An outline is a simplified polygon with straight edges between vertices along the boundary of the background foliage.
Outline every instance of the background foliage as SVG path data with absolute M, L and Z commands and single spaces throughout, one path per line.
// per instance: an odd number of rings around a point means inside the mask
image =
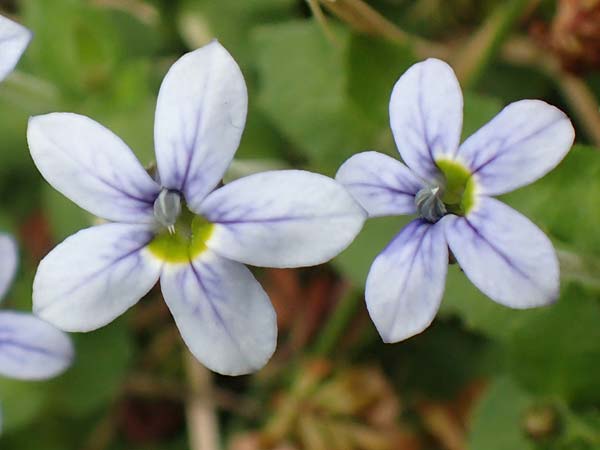
M 428 56 L 443 56 L 455 66 L 465 89 L 465 137 L 477 129 L 509 102 L 523 98 L 540 98 L 562 107 L 576 122 L 578 143 L 558 169 L 537 183 L 505 196 L 505 201 L 534 220 L 552 239 L 560 254 L 563 278 L 561 299 L 549 308 L 515 312 L 491 302 L 476 290 L 457 267 L 451 267 L 441 314 L 428 331 L 401 344 L 383 345 L 366 314 L 361 292 L 372 259 L 409 219 L 376 219 L 369 222 L 353 246 L 328 265 L 311 269 L 255 271 L 271 296 L 279 314 L 280 344 L 273 361 L 257 375 L 233 379 L 214 376 L 207 386 L 212 392 L 222 447 L 234 450 L 342 450 L 359 449 L 580 450 L 600 448 L 600 152 L 599 80 L 597 75 L 600 34 L 599 2 L 557 1 L 451 0 L 322 0 L 323 11 L 303 0 L 1 0 L 0 8 L 35 31 L 35 38 L 16 72 L 0 86 L 0 226 L 20 237 L 23 264 L 5 307 L 31 309 L 31 283 L 37 262 L 56 243 L 94 220 L 43 182 L 29 157 L 25 137 L 28 116 L 55 111 L 71 111 L 91 116 L 121 136 L 146 164 L 153 160 L 152 128 L 156 93 L 168 66 L 180 55 L 217 37 L 240 63 L 250 91 L 249 122 L 229 178 L 268 168 L 294 166 L 332 175 L 349 155 L 369 148 L 397 155 L 388 125 L 387 108 L 392 85 L 408 66 Z M 184 400 L 195 394 L 186 387 L 182 345 L 158 291 L 153 291 L 137 307 L 103 330 L 76 336 L 77 362 L 62 378 L 41 384 L 0 379 L 0 394 L 5 420 L 0 449 L 166 450 L 187 448 Z M 571 16 L 564 5 L 579 9 Z

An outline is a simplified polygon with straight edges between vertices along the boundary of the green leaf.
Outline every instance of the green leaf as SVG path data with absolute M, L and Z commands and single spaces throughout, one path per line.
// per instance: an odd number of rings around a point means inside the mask
M 509 365 L 516 378 L 532 392 L 545 395 L 559 396 L 569 401 L 581 403 L 591 403 L 600 401 L 600 329 L 600 298 L 574 284 L 565 289 L 559 302 L 554 306 L 537 310 L 521 321 L 508 342 L 508 355 Z
M 348 91 L 350 98 L 370 119 L 384 127 L 389 129 L 389 102 L 394 84 L 405 71 L 413 64 L 417 62 L 417 58 L 410 48 L 376 38 L 364 35 L 352 35 L 347 51 L 348 69 Z
M 490 387 L 473 412 L 468 439 L 468 450 L 527 450 L 534 449 L 533 445 L 524 433 L 522 426 L 523 415 L 531 403 L 530 397 L 508 378 L 497 378 Z
M 90 413 L 111 401 L 119 390 L 130 365 L 133 352 L 133 344 L 124 320 L 121 319 L 97 331 L 85 334 L 73 335 L 76 348 L 76 358 L 73 366 L 59 379 L 52 382 L 51 391 L 53 405 L 58 411 L 75 416 L 79 416 Z
M 33 422 L 43 411 L 47 398 L 47 392 L 45 388 L 45 383 L 14 380 L 12 379 L 0 378 L 0 407 L 2 410 L 2 432 L 8 432 L 26 426 Z
M 254 35 L 260 86 L 258 101 L 264 112 L 286 138 L 298 148 L 301 157 L 305 158 L 321 172 L 333 175 L 341 163 L 351 155 L 368 148 L 382 128 L 382 124 L 375 125 L 348 99 L 346 87 L 345 52 L 348 42 L 348 34 L 337 33 L 339 45 L 334 45 L 327 40 L 318 26 L 311 21 L 302 21 L 262 27 Z

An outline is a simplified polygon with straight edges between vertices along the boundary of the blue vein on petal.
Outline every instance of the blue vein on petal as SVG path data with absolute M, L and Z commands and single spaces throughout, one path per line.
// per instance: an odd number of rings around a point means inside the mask
M 61 297 L 70 295 L 71 294 L 107 270 L 111 268 L 115 265 L 129 257 L 134 254 L 139 252 L 151 242 L 151 237 L 147 242 L 141 245 L 133 250 L 129 251 L 125 254 L 120 256 L 113 260 L 105 266 L 95 271 L 87 276 L 82 280 L 66 292 L 59 293 Z M 39 307 L 35 310 L 39 313 L 45 310 L 52 305 L 53 302 L 49 302 L 46 306 Z M 137 262 L 130 270 L 131 271 L 137 266 Z M 137 255 L 137 259 L 141 256 Z
M 68 152 L 63 151 L 61 147 L 55 141 L 48 137 L 47 138 L 55 148 L 69 159 L 89 173 L 94 173 L 94 178 L 109 187 L 122 194 L 127 198 L 145 203 L 152 207 L 154 202 L 155 198 L 144 198 L 137 196 L 125 191 L 123 187 L 117 186 L 100 176 L 93 170 L 88 167 L 79 160 L 75 158 Z M 142 189 L 138 186 L 132 186 L 143 195 L 144 193 Z M 159 189 L 156 185 L 156 195 L 158 195 Z
M 526 272 L 525 272 L 515 264 L 512 261 L 509 256 L 508 256 L 493 244 L 480 232 L 478 228 L 474 225 L 465 217 L 457 220 L 464 220 L 469 227 L 475 233 L 478 238 L 486 244 L 506 262 L 508 266 L 515 270 L 520 276 L 529 281 L 537 287 L 541 289 L 541 287 L 535 283 L 535 281 L 528 276 Z
M 481 144 L 480 148 L 490 147 L 490 142 L 496 140 L 500 143 L 499 146 L 499 150 L 487 160 L 480 164 L 477 168 L 472 171 L 472 174 L 475 174 L 497 159 L 504 155 L 506 151 L 504 145 L 509 136 L 506 136 L 499 139 L 495 136 L 488 140 L 485 145 Z M 517 145 L 522 142 L 529 140 L 546 131 L 555 125 L 565 119 L 561 116 L 540 128 L 534 131 L 528 135 L 522 138 L 517 142 L 512 145 Z
M 412 233 L 406 237 L 403 236 L 402 242 L 409 242 L 422 227 L 426 227 L 419 239 L 419 241 L 414 250 L 410 263 L 408 266 L 408 271 L 404 280 L 402 288 L 399 292 L 403 292 L 407 282 L 409 279 L 413 269 L 416 258 L 420 253 L 419 251 L 425 238 L 434 225 L 429 224 L 420 219 L 416 219 L 412 224 L 407 225 L 407 227 L 413 226 L 413 230 L 407 230 Z M 393 312 L 390 316 L 393 324 L 395 322 L 399 312 L 400 302 L 395 302 Z M 395 238 L 383 252 L 384 253 L 397 242 Z
M 186 165 L 178 190 L 181 192 L 185 192 L 187 184 L 189 173 L 194 155 L 201 127 L 202 119 L 203 115 L 202 115 L 208 95 L 206 94 L 208 83 L 211 78 L 212 71 L 207 70 L 207 75 L 204 81 L 201 91 L 203 93 L 201 102 L 192 117 L 197 117 L 194 124 L 191 142 L 182 142 L 187 158 Z M 173 166 L 178 174 L 179 173 L 176 155 L 176 152 L 173 152 L 175 165 L 174 163 Z M 182 126 L 183 124 L 182 130 L 187 129 L 185 122 L 182 115 L 179 116 Z
M 214 303 L 211 294 L 201 276 L 198 272 L 194 264 L 190 260 L 190 267 L 199 285 L 207 300 L 210 307 L 218 321 L 228 336 L 238 349 L 241 357 L 248 363 L 251 363 L 247 359 L 244 352 L 236 338 L 232 334 L 223 318 Z M 208 265 L 204 265 L 206 270 L 211 270 Z M 194 314 L 197 314 L 197 307 L 194 307 Z M 213 271 L 213 277 L 215 274 Z

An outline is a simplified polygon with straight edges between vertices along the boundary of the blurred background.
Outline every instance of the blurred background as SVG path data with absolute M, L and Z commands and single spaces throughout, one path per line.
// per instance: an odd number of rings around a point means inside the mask
M 123 317 L 95 333 L 74 335 L 78 357 L 70 372 L 43 384 L 0 379 L 0 400 L 5 414 L 1 450 L 393 450 L 600 450 L 600 111 L 600 0 L 70 0 L 0 0 L 0 11 L 34 30 L 35 38 L 17 69 L 0 87 L 0 228 L 17 235 L 23 256 L 18 277 L 3 307 L 30 310 L 31 285 L 37 263 L 56 243 L 94 220 L 44 183 L 29 157 L 25 137 L 28 116 L 55 111 L 71 111 L 91 116 L 123 138 L 146 165 L 153 161 L 153 114 L 160 81 L 175 58 L 218 37 L 240 64 L 249 88 L 250 108 L 246 130 L 228 179 L 267 169 L 293 166 L 331 175 L 348 156 L 367 149 L 396 154 L 388 123 L 387 109 L 392 85 L 408 66 L 431 55 L 450 61 L 459 76 L 465 95 L 465 137 L 489 120 L 507 103 L 524 98 L 541 98 L 564 109 L 576 123 L 578 143 L 557 170 L 534 184 L 502 198 L 534 221 L 553 239 L 562 263 L 562 293 L 557 305 L 537 310 L 514 311 L 495 304 L 477 291 L 455 265 L 450 268 L 443 306 L 434 324 L 421 335 L 395 345 L 383 345 L 366 313 L 362 289 L 373 258 L 410 218 L 372 219 L 352 246 L 328 265 L 303 270 L 255 270 L 278 311 L 280 334 L 278 350 L 268 366 L 255 375 L 236 378 L 216 376 L 196 366 L 187 371 L 182 342 L 157 289 Z M 188 431 L 207 442 L 200 447 L 188 440 Z

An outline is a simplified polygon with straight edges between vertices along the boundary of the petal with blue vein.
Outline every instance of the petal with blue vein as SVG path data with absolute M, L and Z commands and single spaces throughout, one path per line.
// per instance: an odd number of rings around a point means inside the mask
M 368 213 L 370 217 L 413 214 L 416 212 L 415 201 L 415 194 L 426 185 L 413 172 L 399 161 L 382 153 L 371 151 L 357 154 L 348 159 L 339 169 L 336 176 L 336 180 L 343 184 Z
M 165 77 L 159 92 L 155 121 L 155 142 L 158 172 L 162 186 L 185 193 L 187 204 L 193 209 L 197 208 L 204 198 L 221 180 L 237 149 L 244 129 L 247 111 L 247 92 L 244 78 L 235 60 L 219 42 L 214 41 L 209 44 L 185 55 L 175 62 Z
M 463 99 L 460 86 L 451 67 L 443 61 L 431 58 L 410 67 L 401 77 L 394 86 L 389 106 L 391 127 L 397 147 L 406 165 L 422 178 L 432 183 L 439 178 L 439 172 L 434 161 L 444 156 L 450 158 L 455 154 L 459 144 L 462 130 Z
M 147 227 L 138 225 L 109 223 L 85 229 L 71 236 L 52 250 L 40 263 L 33 284 L 33 309 L 37 315 L 65 331 L 90 331 L 106 325 L 136 303 L 155 285 L 158 280 L 163 263 L 152 255 L 146 247 L 154 235 Z
M 464 142 L 458 151 L 458 159 L 469 168 L 477 180 L 478 191 L 483 195 L 499 195 L 536 181 L 555 167 L 565 156 L 573 144 L 575 133 L 569 118 L 559 109 L 540 100 L 523 100 L 508 105 L 493 119 Z
M 349 245 L 361 229 L 367 214 L 342 185 L 329 177 L 299 170 L 284 170 L 259 173 L 236 180 L 210 194 L 202 204 L 200 213 L 215 225 L 207 246 L 227 258 L 248 264 L 266 267 L 294 267 L 315 265 L 329 261 Z
M 70 113 L 52 113 L 47 115 L 32 117 L 29 122 L 27 136 L 31 155 L 37 167 L 45 179 L 57 190 L 83 208 L 95 215 L 108 220 L 127 223 L 154 223 L 153 204 L 161 189 L 143 168 L 131 150 L 122 140 L 100 124 L 87 117 Z
M 446 237 L 451 250 L 464 273 L 482 292 L 493 300 L 508 307 L 521 309 L 546 305 L 555 301 L 559 294 L 559 264 L 552 244 L 546 235 L 528 219 L 519 213 L 496 199 L 485 197 L 479 197 L 475 207 L 466 217 L 449 216 L 445 223 Z
M 50 378 L 60 374 L 68 368 L 73 360 L 74 352 L 72 342 L 67 335 L 34 315 L 18 312 L 0 311 L 0 375 L 25 380 L 38 380 Z
M 216 372 L 227 375 L 241 375 L 256 371 L 265 365 L 275 350 L 277 335 L 276 315 L 267 295 L 248 269 L 243 264 L 226 259 L 208 250 L 189 264 L 167 264 L 161 276 L 161 288 L 166 302 L 175 320 L 183 339 L 194 356 L 207 367 Z
M 409 223 L 376 258 L 368 274 L 365 294 L 368 311 L 383 340 L 389 343 L 401 341 L 419 333 L 428 327 L 436 315 L 443 295 L 448 263 L 448 248 L 445 240 L 443 224 L 444 219 L 434 225 L 417 218 Z

